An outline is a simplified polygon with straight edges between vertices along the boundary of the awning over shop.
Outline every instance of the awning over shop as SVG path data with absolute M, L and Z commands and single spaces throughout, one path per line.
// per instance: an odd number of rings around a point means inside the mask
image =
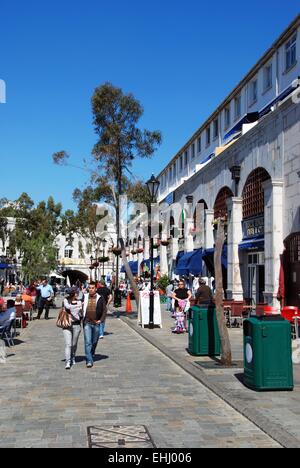
M 297 80 L 295 80 L 290 86 L 281 92 L 281 94 L 274 99 L 266 106 L 262 109 L 259 113 L 260 118 L 268 114 L 275 105 L 279 102 L 283 100 L 296 90 L 299 85 Z
M 214 254 L 215 250 L 216 249 L 212 248 L 211 249 L 207 249 L 203 251 L 203 259 L 205 262 L 208 268 L 211 272 L 214 272 Z M 227 245 L 224 245 L 222 253 L 222 254 L 221 262 L 222 260 L 222 265 L 226 270 L 228 267 L 228 252 Z
M 245 115 L 244 116 L 240 121 L 236 123 L 234 127 L 224 136 L 224 141 L 228 140 L 229 138 L 242 131 L 243 125 L 245 124 L 252 123 L 256 122 L 259 118 L 259 113 L 257 112 L 253 112 L 255 113 L 249 113 Z
M 129 261 L 129 266 L 131 270 L 134 275 L 138 274 L 138 263 L 136 260 L 135 262 L 131 261 L 130 263 Z M 126 273 L 125 266 L 123 265 L 121 269 L 121 273 Z
M 249 239 L 243 240 L 239 245 L 239 250 L 263 250 L 265 245 L 264 238 L 265 237 L 260 236 Z
M 202 249 L 200 249 L 181 255 L 181 256 L 178 262 L 176 270 L 176 274 L 180 276 L 192 274 L 193 275 L 197 275 L 202 274 Z

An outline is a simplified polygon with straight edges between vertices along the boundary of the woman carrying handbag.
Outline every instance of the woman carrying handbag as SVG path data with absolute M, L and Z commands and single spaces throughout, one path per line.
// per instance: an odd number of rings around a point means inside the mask
M 57 322 L 57 326 L 63 329 L 63 331 L 65 342 L 65 348 L 66 370 L 70 370 L 72 366 L 76 365 L 76 355 L 79 337 L 81 332 L 82 312 L 83 307 L 82 302 L 77 300 L 77 291 L 73 289 L 68 291 L 68 297 L 64 301 L 64 307 L 60 314 Z

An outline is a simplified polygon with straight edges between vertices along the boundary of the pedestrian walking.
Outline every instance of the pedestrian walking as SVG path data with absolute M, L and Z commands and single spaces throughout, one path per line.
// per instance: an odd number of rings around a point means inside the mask
M 37 287 L 37 290 L 40 291 L 40 298 L 38 308 L 38 314 L 37 318 L 39 321 L 45 308 L 45 320 L 49 320 L 49 312 L 51 304 L 51 302 L 54 296 L 54 292 L 52 286 L 49 284 L 47 279 L 45 279 L 40 286 Z
M 71 320 L 71 327 L 63 330 L 64 337 L 65 341 L 65 354 L 66 370 L 70 370 L 72 366 L 76 365 L 76 355 L 78 344 L 79 337 L 81 332 L 82 313 L 83 305 L 79 299 L 78 301 L 77 292 L 75 289 L 67 290 L 67 296 L 64 300 L 64 307 L 66 311 L 70 316 Z
M 91 282 L 89 286 L 89 293 L 85 295 L 84 300 L 83 310 L 84 330 L 85 348 L 86 360 L 87 368 L 92 368 L 94 364 L 94 359 L 100 335 L 101 323 L 105 322 L 107 310 L 106 304 L 104 298 L 97 293 L 96 284 L 95 282 Z
M 213 296 L 212 291 L 209 286 L 206 285 L 206 281 L 202 278 L 200 278 L 199 281 L 199 287 L 195 297 L 196 297 L 196 305 L 207 305 L 211 304 L 213 300 Z
M 102 296 L 105 301 L 107 310 L 112 302 L 113 298 L 111 290 L 106 286 L 106 282 L 103 280 L 100 281 L 100 286 L 97 291 L 98 295 Z M 104 339 L 105 331 L 106 320 L 100 323 L 100 339 Z
M 189 300 L 191 299 L 192 295 L 191 291 L 186 288 L 185 281 L 181 280 L 179 283 L 179 287 L 175 291 L 173 295 L 173 299 L 175 300 L 175 327 L 173 331 L 175 333 L 184 333 L 186 330 L 186 314 L 189 307 Z

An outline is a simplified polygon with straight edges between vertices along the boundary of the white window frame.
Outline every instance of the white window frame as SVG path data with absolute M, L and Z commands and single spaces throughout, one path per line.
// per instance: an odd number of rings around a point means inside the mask
M 185 151 L 184 156 L 184 168 L 187 168 L 188 166 L 188 151 Z
M 194 142 L 191 146 L 191 159 L 194 159 L 196 155 L 195 147 L 195 143 Z
M 272 62 L 271 62 L 264 67 L 264 73 L 263 71 L 264 77 L 263 76 L 264 81 L 264 92 L 266 92 L 272 88 L 273 86 L 273 66 Z
M 235 98 L 234 101 L 234 107 L 235 115 L 234 113 L 235 119 L 235 121 L 239 119 L 241 117 L 241 113 L 242 109 L 241 110 L 242 105 L 242 101 L 241 94 Z
M 68 245 L 67 245 L 64 250 L 64 258 L 72 259 L 73 257 L 74 252 L 74 248 L 72 246 Z M 71 256 L 70 254 L 71 251 Z
M 285 72 L 287 72 L 296 65 L 297 61 L 297 48 L 296 50 L 297 44 L 297 33 L 295 33 L 291 38 L 285 45 Z
M 208 128 L 207 126 L 206 133 L 206 147 L 209 147 L 211 144 L 211 130 L 210 125 Z
M 255 104 L 257 102 L 258 98 L 258 78 L 256 77 L 255 79 L 250 82 L 249 86 L 250 90 L 249 97 L 249 105 L 251 106 Z
M 199 136 L 197 142 L 197 148 L 198 154 L 200 154 L 202 150 L 202 141 L 201 136 Z
M 229 106 L 225 108 L 224 113 L 224 125 L 225 129 L 228 129 L 230 127 L 231 121 L 231 111 L 230 106 Z
M 218 118 L 213 121 L 213 140 L 216 140 L 218 138 L 219 134 L 219 120 Z

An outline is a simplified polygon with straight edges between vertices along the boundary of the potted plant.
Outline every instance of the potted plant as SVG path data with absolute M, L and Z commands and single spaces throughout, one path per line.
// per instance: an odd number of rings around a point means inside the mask
M 161 303 L 165 303 L 167 299 L 166 296 L 166 289 L 170 282 L 168 275 L 163 275 L 165 276 L 161 276 L 157 282 L 159 288 L 160 296 Z

